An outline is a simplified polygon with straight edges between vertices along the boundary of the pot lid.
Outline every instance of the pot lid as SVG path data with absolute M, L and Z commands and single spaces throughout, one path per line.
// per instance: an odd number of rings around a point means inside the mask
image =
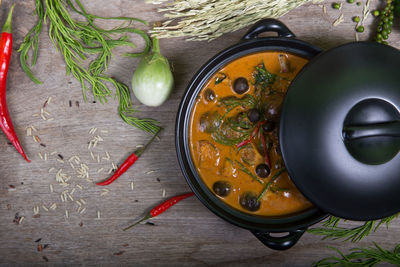
M 400 156 L 398 152 L 400 148 L 400 52 L 392 47 L 376 43 L 358 42 L 340 46 L 322 53 L 307 64 L 291 84 L 283 105 L 280 126 L 280 138 L 282 154 L 288 171 L 294 183 L 307 198 L 323 210 L 338 217 L 354 220 L 371 220 L 387 217 L 400 211 Z

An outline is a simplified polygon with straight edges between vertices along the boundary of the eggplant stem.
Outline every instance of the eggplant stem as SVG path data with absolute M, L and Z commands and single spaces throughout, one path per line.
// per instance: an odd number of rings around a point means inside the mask
M 155 53 L 161 53 L 160 50 L 159 41 L 158 39 L 154 37 L 155 38 L 152 38 L 153 45 L 152 48 L 152 52 Z

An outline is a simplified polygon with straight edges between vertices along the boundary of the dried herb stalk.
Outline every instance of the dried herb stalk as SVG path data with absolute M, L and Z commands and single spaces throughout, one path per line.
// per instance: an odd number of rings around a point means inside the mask
M 291 10 L 306 3 L 317 2 L 321 0 L 223 0 L 177 0 L 173 1 L 161 0 L 146 0 L 147 3 L 164 5 L 157 10 L 160 12 L 165 12 L 164 16 L 167 20 L 163 22 L 161 26 L 154 27 L 152 33 L 156 38 L 186 37 L 190 40 L 212 40 L 226 33 L 235 31 L 255 23 L 258 20 L 265 18 L 278 18 L 284 15 Z

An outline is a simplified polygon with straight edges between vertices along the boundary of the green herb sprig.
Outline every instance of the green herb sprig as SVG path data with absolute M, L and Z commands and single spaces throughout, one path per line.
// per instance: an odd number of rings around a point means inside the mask
M 274 84 L 278 76 L 278 75 L 272 73 L 268 71 L 267 70 L 264 63 L 262 63 L 258 66 L 256 66 L 255 71 L 253 74 L 254 81 L 254 85 L 262 90 L 262 92 L 266 92 L 266 91 L 270 86 Z
M 103 103 L 107 103 L 107 98 L 113 95 L 108 85 L 113 85 L 116 90 L 115 96 L 119 99 L 119 115 L 123 121 L 144 131 L 154 134 L 160 130 L 159 122 L 153 119 L 141 119 L 134 116 L 137 111 L 132 105 L 130 92 L 128 86 L 105 74 L 112 57 L 112 48 L 123 46 L 136 47 L 125 33 L 132 33 L 140 35 L 146 41 L 146 46 L 143 52 L 125 54 L 132 57 L 141 56 L 147 53 L 151 46 L 151 40 L 144 31 L 124 25 L 108 30 L 97 27 L 94 22 L 95 19 L 110 19 L 119 20 L 129 24 L 134 21 L 146 23 L 138 18 L 118 17 L 107 18 L 89 14 L 79 0 L 75 0 L 74 3 L 70 0 L 55 1 L 49 0 L 36 0 L 36 8 L 35 13 L 38 17 L 38 21 L 26 36 L 19 49 L 21 66 L 28 76 L 36 83 L 41 84 L 40 80 L 36 78 L 31 69 L 36 64 L 38 52 L 38 37 L 42 30 L 43 23 L 47 23 L 49 27 L 49 36 L 54 46 L 63 55 L 66 65 L 66 72 L 73 75 L 81 84 L 84 100 L 87 101 L 87 91 L 91 90 L 95 99 Z M 71 17 L 68 8 L 86 18 L 82 21 L 76 20 Z M 89 55 L 98 56 L 87 65 Z M 29 53 L 32 49 L 32 57 L 29 61 Z M 122 37 L 114 37 L 115 34 L 122 34 Z
M 239 165 L 239 170 L 247 174 L 255 181 L 256 181 L 261 184 L 263 184 L 265 183 L 256 176 L 247 168 L 240 162 L 236 160 L 235 162 Z
M 257 201 L 260 201 L 261 199 L 271 186 L 277 178 L 279 178 L 280 175 L 287 169 L 283 168 L 278 171 L 278 172 L 274 174 L 270 180 L 264 187 L 264 188 L 257 199 Z
M 332 256 L 321 260 L 313 264 L 314 266 L 319 267 L 332 267 L 336 266 L 357 267 L 369 267 L 374 266 L 380 263 L 387 263 L 392 264 L 398 266 L 400 265 L 400 244 L 396 246 L 394 250 L 390 251 L 382 248 L 374 242 L 375 247 L 363 248 L 356 248 L 351 250 L 352 252 L 346 255 L 339 250 L 335 248 L 330 248 L 337 252 L 341 257 Z
M 352 228 L 346 228 L 338 226 L 343 219 L 334 216 L 330 216 L 322 225 L 322 227 L 312 228 L 308 230 L 309 233 L 323 236 L 323 239 L 328 239 L 330 238 L 335 240 L 339 239 L 343 239 L 346 241 L 357 242 L 361 240 L 372 232 L 376 232 L 380 226 L 385 225 L 388 230 L 389 224 L 396 218 L 400 215 L 396 214 L 394 215 L 380 220 L 376 220 L 363 222 L 363 224 Z

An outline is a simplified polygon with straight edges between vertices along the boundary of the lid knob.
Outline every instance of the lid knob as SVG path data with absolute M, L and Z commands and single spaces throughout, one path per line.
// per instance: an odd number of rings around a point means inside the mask
M 358 103 L 350 110 L 345 119 L 343 127 L 343 140 L 347 149 L 352 156 L 359 161 L 366 164 L 376 165 L 386 163 L 396 156 L 400 148 L 400 115 L 395 106 L 385 100 L 374 98 L 370 98 L 362 101 Z

